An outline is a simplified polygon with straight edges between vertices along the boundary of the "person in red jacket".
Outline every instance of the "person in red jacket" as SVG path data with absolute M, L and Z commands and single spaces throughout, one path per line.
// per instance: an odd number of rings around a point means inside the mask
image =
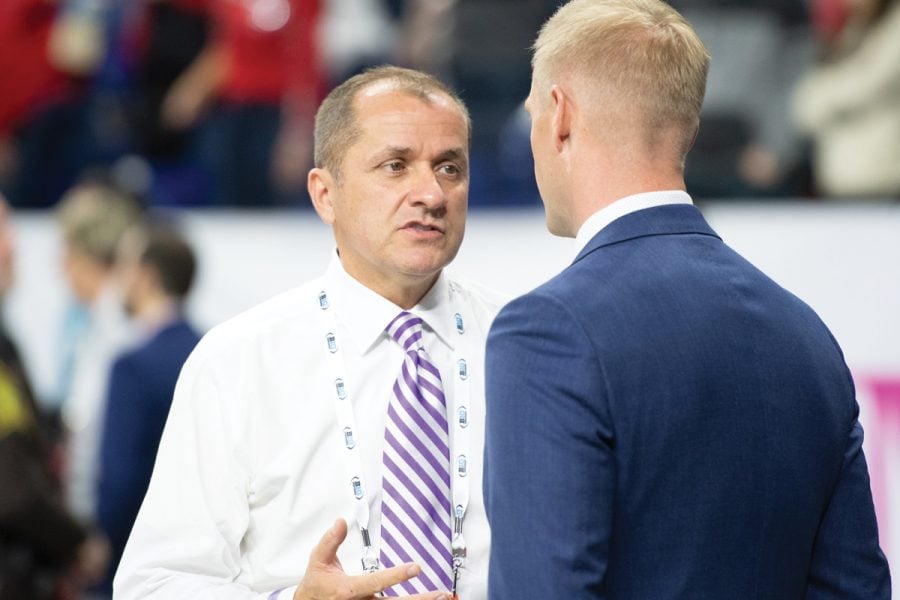
M 18 206 L 43 207 L 52 205 L 75 179 L 83 164 L 83 155 L 72 151 L 83 131 L 83 113 L 79 108 L 79 81 L 61 65 L 55 64 L 49 49 L 60 3 L 55 0 L 3 0 L 0 4 L 0 188 L 6 192 L 12 204 Z
M 174 84 L 163 104 L 163 120 L 170 126 L 186 128 L 192 126 L 208 111 L 207 143 L 202 146 L 216 185 L 216 203 L 229 206 L 273 206 L 293 192 L 305 190 L 306 173 L 311 162 L 312 120 L 322 84 L 316 45 L 316 30 L 320 9 L 317 0 L 207 0 L 213 26 L 210 41 L 194 62 Z

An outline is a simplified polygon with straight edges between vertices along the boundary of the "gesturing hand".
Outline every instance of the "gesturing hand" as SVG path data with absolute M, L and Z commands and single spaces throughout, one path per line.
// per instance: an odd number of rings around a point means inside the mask
M 373 598 L 383 590 L 419 575 L 421 569 L 417 564 L 410 563 L 387 569 L 352 576 L 345 573 L 335 553 L 347 536 L 347 523 L 342 519 L 338 519 L 332 527 L 326 532 L 312 552 L 306 572 L 294 595 L 294 600 L 367 600 Z M 407 600 L 451 600 L 448 592 L 431 592 L 407 597 Z

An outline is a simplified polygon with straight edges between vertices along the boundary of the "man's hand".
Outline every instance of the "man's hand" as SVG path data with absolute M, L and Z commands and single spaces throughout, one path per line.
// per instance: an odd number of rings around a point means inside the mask
M 410 563 L 379 571 L 352 576 L 345 573 L 336 555 L 337 549 L 345 539 L 347 534 L 347 523 L 342 519 L 338 519 L 332 528 L 328 530 L 311 553 L 307 570 L 294 595 L 294 600 L 369 600 L 385 589 L 419 575 L 420 567 L 414 563 Z M 430 592 L 428 593 L 405 597 L 409 600 L 451 600 L 448 592 Z

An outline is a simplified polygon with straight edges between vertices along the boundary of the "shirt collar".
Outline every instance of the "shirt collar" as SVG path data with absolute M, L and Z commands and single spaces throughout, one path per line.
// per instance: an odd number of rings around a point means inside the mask
M 346 272 L 335 251 L 324 278 L 325 290 L 333 300 L 337 316 L 346 327 L 350 336 L 361 354 L 366 354 L 382 336 L 388 337 L 384 329 L 403 309 L 367 287 Z M 434 332 L 450 349 L 454 349 L 453 325 L 454 313 L 450 300 L 451 290 L 446 276 L 442 271 L 436 282 L 416 306 L 408 310 L 422 319 L 426 328 Z
M 575 254 L 580 253 L 591 239 L 604 228 L 618 218 L 643 209 L 672 204 L 693 204 L 689 195 L 681 190 L 669 190 L 640 193 L 624 197 L 606 206 L 593 214 L 583 223 L 578 232 L 575 241 Z

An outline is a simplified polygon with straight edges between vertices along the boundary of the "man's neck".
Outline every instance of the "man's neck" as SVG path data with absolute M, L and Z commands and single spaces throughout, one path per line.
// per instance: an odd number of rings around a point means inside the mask
M 573 238 L 588 218 L 622 198 L 644 193 L 673 190 L 686 190 L 681 163 L 674 151 L 663 151 L 675 144 L 671 140 L 660 138 L 659 147 L 655 148 L 635 134 L 630 134 L 617 142 L 604 139 L 591 138 L 581 140 L 579 151 L 572 158 L 571 173 L 574 179 L 571 189 L 572 199 L 572 233 Z
M 432 288 L 440 275 L 440 271 L 431 275 L 420 277 L 411 276 L 403 278 L 397 277 L 392 278 L 375 276 L 368 272 L 359 270 L 352 265 L 341 259 L 342 267 L 347 274 L 361 284 L 403 309 L 409 309 L 415 306 Z
M 141 326 L 147 329 L 156 329 L 174 320 L 179 315 L 179 308 L 177 303 L 169 297 L 163 296 L 158 296 L 144 302 L 138 307 L 134 314 L 135 319 L 140 322 Z
M 362 283 L 383 297 L 400 307 L 407 310 L 417 305 L 433 286 L 439 275 L 438 273 L 428 280 L 412 282 L 405 285 L 399 282 L 386 282 L 385 284 L 373 287 L 365 282 L 360 282 Z

